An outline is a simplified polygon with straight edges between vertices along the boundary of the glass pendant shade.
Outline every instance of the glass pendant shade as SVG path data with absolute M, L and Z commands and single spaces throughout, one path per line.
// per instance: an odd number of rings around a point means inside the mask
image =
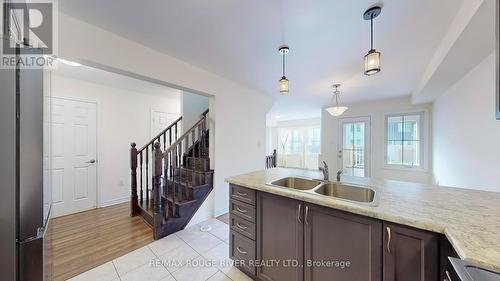
M 289 80 L 284 76 L 279 80 L 279 85 L 281 95 L 282 94 L 287 94 L 289 91 Z
M 281 94 L 284 95 L 289 93 L 289 81 L 286 77 L 286 62 L 285 57 L 289 52 L 290 51 L 288 46 L 284 45 L 279 48 L 279 52 L 282 56 L 282 77 L 279 81 L 279 89 Z
M 325 109 L 325 110 L 333 116 L 336 117 L 341 116 L 344 112 L 348 110 L 348 107 L 342 106 L 333 106 Z
M 336 117 L 341 116 L 347 109 L 348 111 L 348 107 L 344 106 L 341 106 L 339 100 L 340 91 L 338 89 L 340 86 L 340 84 L 334 84 L 333 87 L 335 89 L 334 91 L 335 105 L 327 108 L 325 110 L 333 116 Z M 332 98 L 332 103 L 333 101 L 333 96 Z
M 377 73 L 381 71 L 380 64 L 380 52 L 378 52 L 372 48 L 364 58 L 365 64 L 365 70 L 364 74 L 369 76 Z

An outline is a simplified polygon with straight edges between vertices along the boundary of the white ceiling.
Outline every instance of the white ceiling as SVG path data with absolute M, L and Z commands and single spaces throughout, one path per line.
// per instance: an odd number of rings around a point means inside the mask
M 80 19 L 240 83 L 264 92 L 277 99 L 271 115 L 280 115 L 282 119 L 305 118 L 320 115 L 320 108 L 329 104 L 331 97 L 331 85 L 334 81 L 342 83 L 342 100 L 347 103 L 410 95 L 417 85 L 427 65 L 449 26 L 463 0 L 384 0 L 382 14 L 375 22 L 375 48 L 382 52 L 382 73 L 369 77 L 363 76 L 363 57 L 369 48 L 369 23 L 362 19 L 363 12 L 375 2 L 367 0 L 256 0 L 252 1 L 230 0 L 197 1 L 193 0 L 150 0 L 146 1 L 128 0 L 65 0 L 58 3 L 62 12 Z M 279 96 L 277 80 L 281 77 L 281 58 L 277 50 L 283 42 L 290 46 L 287 75 L 290 81 L 290 96 Z
M 139 94 L 143 94 L 153 96 L 162 96 L 166 94 L 181 94 L 181 91 L 179 90 L 149 82 L 110 72 L 86 66 L 69 66 L 62 63 L 58 63 L 57 67 L 52 70 L 53 74 L 83 81 L 102 85 L 113 88 L 125 90 Z

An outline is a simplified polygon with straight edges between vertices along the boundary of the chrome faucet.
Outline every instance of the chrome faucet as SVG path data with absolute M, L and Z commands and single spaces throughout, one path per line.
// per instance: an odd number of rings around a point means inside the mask
M 343 170 L 339 170 L 337 173 L 337 178 L 336 176 L 337 182 L 339 182 L 341 181 L 341 176 L 343 172 Z
M 319 167 L 319 170 L 322 171 L 323 175 L 323 179 L 326 181 L 329 181 L 329 171 L 328 166 L 324 160 L 323 162 L 324 167 L 323 165 L 323 167 Z

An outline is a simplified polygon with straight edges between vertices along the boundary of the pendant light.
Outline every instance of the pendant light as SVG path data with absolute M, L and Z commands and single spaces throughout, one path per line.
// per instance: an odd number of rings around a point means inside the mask
M 279 48 L 279 52 L 282 56 L 282 77 L 279 81 L 279 86 L 281 95 L 282 94 L 288 94 L 289 92 L 289 81 L 286 77 L 285 72 L 286 62 L 285 58 L 286 56 L 289 52 L 289 47 L 287 46 L 282 46 Z
M 331 114 L 332 116 L 337 117 L 341 115 L 347 110 L 348 110 L 348 107 L 342 106 L 339 105 L 340 97 L 339 99 L 340 91 L 337 89 L 342 85 L 338 84 L 334 84 L 333 87 L 334 89 L 335 105 L 327 108 L 325 110 Z M 333 96 L 332 98 L 332 103 L 333 101 Z
M 380 15 L 381 11 L 381 7 L 376 6 L 369 9 L 364 13 L 363 18 L 370 21 L 370 38 L 371 48 L 368 53 L 364 58 L 365 69 L 364 74 L 368 76 L 373 75 L 381 71 L 380 64 L 380 59 L 381 53 L 376 51 L 373 46 L 373 19 Z

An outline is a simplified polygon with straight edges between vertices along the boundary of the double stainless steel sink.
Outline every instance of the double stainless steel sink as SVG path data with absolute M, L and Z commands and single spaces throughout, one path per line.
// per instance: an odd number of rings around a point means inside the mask
M 374 202 L 376 193 L 372 188 L 365 186 L 344 183 L 342 182 L 331 182 L 299 177 L 285 177 L 268 183 L 268 185 L 284 188 L 288 188 L 316 194 L 354 202 L 369 204 Z

